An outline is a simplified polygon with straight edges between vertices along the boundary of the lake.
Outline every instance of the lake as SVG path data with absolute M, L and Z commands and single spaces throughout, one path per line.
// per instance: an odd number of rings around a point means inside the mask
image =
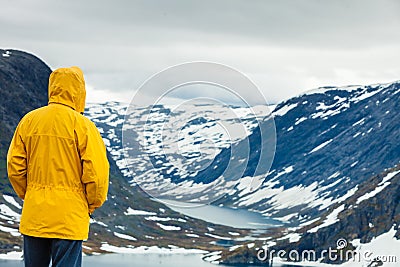
M 184 267 L 188 266 L 193 267 L 206 267 L 225 266 L 223 265 L 217 265 L 211 264 L 202 260 L 200 254 L 107 254 L 109 255 L 91 256 L 87 256 L 83 257 L 83 267 L 108 267 L 112 266 L 125 267 L 131 267 L 135 266 L 146 267 L 155 267 L 159 266 L 166 267 Z M 0 266 L 5 267 L 23 267 L 23 261 L 0 260 Z M 273 264 L 273 267 L 289 267 L 288 265 Z M 253 265 L 241 265 L 240 267 L 249 267 Z M 290 267 L 295 267 L 293 264 Z
M 206 205 L 198 206 L 191 204 L 168 200 L 162 200 L 161 202 L 168 205 L 171 209 L 191 217 L 204 220 L 216 224 L 220 224 L 236 228 L 245 229 L 264 229 L 276 226 L 282 225 L 282 223 L 276 220 L 271 219 L 267 217 L 263 216 L 259 213 L 246 210 L 242 209 L 236 209 L 225 207 Z

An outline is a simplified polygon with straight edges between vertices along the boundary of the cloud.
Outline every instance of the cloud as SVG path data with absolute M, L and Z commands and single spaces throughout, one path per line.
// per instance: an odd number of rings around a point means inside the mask
M 400 70 L 396 63 L 400 61 L 400 35 L 396 34 L 400 26 L 400 18 L 397 13 L 400 8 L 400 2 L 395 0 L 375 1 L 371 0 L 327 1 L 310 0 L 256 1 L 235 0 L 213 1 L 157 1 L 153 0 L 139 1 L 93 1 L 58 1 L 42 0 L 33 2 L 26 0 L 10 1 L 0 0 L 0 23 L 2 27 L 1 39 L 3 48 L 17 48 L 35 53 L 53 68 L 77 64 L 84 70 L 87 82 L 95 92 L 110 92 L 110 98 L 117 94 L 129 98 L 148 77 L 169 66 L 185 62 L 202 60 L 219 62 L 234 67 L 250 77 L 260 88 L 269 102 L 276 102 L 313 87 L 327 85 L 358 84 L 393 81 L 399 79 Z

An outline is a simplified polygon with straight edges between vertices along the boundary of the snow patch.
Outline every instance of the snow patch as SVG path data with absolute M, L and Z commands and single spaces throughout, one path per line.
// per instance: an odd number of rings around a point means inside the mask
M 17 236 L 21 236 L 21 235 L 18 230 L 18 229 L 7 227 L 0 225 L 0 231 L 5 232 L 17 237 Z
M 19 221 L 21 216 L 19 213 L 17 213 L 14 211 L 9 207 L 5 204 L 1 204 L 0 207 L 0 214 L 11 217 L 12 218 L 17 221 Z
M 3 197 L 6 201 L 14 206 L 19 209 L 23 209 L 22 208 L 18 202 L 17 204 L 17 202 L 12 196 L 4 195 L 3 196 Z
M 90 221 L 91 224 L 98 224 L 104 227 L 108 227 L 108 225 L 100 221 L 98 221 L 94 219 L 91 218 Z
M 393 177 L 399 173 L 400 173 L 400 169 L 399 171 L 397 171 L 387 174 L 373 191 L 369 192 L 358 198 L 356 204 L 360 204 L 363 201 L 373 197 L 377 195 L 378 194 L 389 185 L 390 185 L 391 182 L 390 181 Z
M 10 57 L 11 53 L 11 51 L 4 51 L 6 52 L 2 53 L 2 56 L 5 57 Z
M 313 149 L 307 154 L 309 154 L 313 153 L 321 149 L 333 141 L 333 139 L 331 139 L 319 145 Z
M 200 236 L 196 234 L 189 233 L 187 234 L 186 235 L 186 236 L 195 238 L 199 238 Z
M 340 220 L 337 218 L 338 214 L 344 210 L 345 205 L 343 204 L 337 208 L 330 213 L 326 218 L 323 223 L 309 230 L 308 229 L 308 233 L 314 233 L 318 231 L 320 229 L 331 225 L 334 224 Z
M 351 244 L 356 247 L 356 251 L 358 255 L 369 255 L 366 257 L 362 257 L 360 262 L 356 261 L 354 262 L 351 260 L 339 266 L 342 267 L 351 267 L 366 266 L 371 263 L 370 261 L 378 257 L 384 262 L 383 266 L 398 266 L 400 261 L 400 240 L 395 239 L 396 230 L 394 226 L 387 232 L 381 235 L 372 239 L 369 243 L 362 244 L 359 239 L 351 240 Z M 378 266 L 377 264 L 372 266 Z
M 5 260 L 22 260 L 23 254 L 23 252 L 21 251 L 13 251 L 9 252 L 5 254 L 0 254 L 0 259 Z
M 307 117 L 302 117 L 298 119 L 297 119 L 295 123 L 295 125 L 297 125 L 306 120 L 307 120 Z
M 301 234 L 297 233 L 292 233 L 288 234 L 276 240 L 282 240 L 289 239 L 289 243 L 291 243 L 298 242 L 301 238 Z
M 298 106 L 298 103 L 293 103 L 295 104 L 285 105 L 277 110 L 274 110 L 272 114 L 275 116 L 283 116 L 289 112 L 291 110 Z
M 124 234 L 116 232 L 114 232 L 114 235 L 120 238 L 133 241 L 136 241 L 137 239 L 129 235 Z
M 221 259 L 221 255 L 222 251 L 214 251 L 216 252 L 212 252 L 203 257 L 203 260 L 214 264 L 219 264 L 218 260 Z
M 180 231 L 181 229 L 182 228 L 178 226 L 164 225 L 160 223 L 157 223 L 158 226 L 164 230 L 169 231 Z
M 136 210 L 129 207 L 128 208 L 126 212 L 124 212 L 124 214 L 129 216 L 130 215 L 157 215 L 157 213 L 153 212 L 146 211 L 140 210 Z

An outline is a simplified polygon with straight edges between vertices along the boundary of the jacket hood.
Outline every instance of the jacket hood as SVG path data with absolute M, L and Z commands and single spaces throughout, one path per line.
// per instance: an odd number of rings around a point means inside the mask
M 59 68 L 52 72 L 49 78 L 49 89 L 48 93 L 49 97 L 49 103 L 57 103 L 62 104 L 68 106 L 72 108 L 76 111 L 80 113 L 84 112 L 86 96 L 85 82 L 82 70 L 78 67 L 74 67 L 67 68 Z

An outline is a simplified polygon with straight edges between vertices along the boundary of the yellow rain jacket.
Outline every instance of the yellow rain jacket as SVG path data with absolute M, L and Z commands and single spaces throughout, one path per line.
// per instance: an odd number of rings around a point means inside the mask
M 49 77 L 49 102 L 48 106 L 37 109 L 24 116 L 17 127 L 10 145 L 7 157 L 8 176 L 15 191 L 24 201 L 20 225 L 20 232 L 25 235 L 37 237 L 66 239 L 73 240 L 83 240 L 88 238 L 89 226 L 89 214 L 102 205 L 106 199 L 108 188 L 109 165 L 107 160 L 105 147 L 99 132 L 93 123 L 81 114 L 84 110 L 86 94 L 83 73 L 78 67 L 56 69 Z

